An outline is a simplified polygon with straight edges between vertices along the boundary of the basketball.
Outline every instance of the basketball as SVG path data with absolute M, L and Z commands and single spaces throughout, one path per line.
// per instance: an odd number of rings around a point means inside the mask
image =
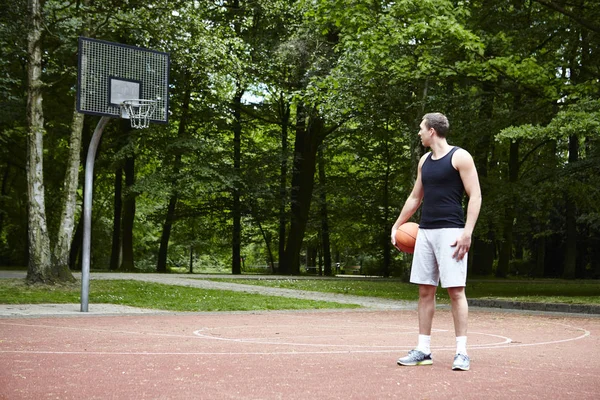
M 397 230 L 395 236 L 396 246 L 400 251 L 413 254 L 419 225 L 413 222 L 408 222 L 401 225 Z

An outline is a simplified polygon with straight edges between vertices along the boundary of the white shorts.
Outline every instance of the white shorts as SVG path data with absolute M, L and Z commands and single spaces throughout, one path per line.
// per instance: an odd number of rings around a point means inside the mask
M 410 283 L 438 286 L 441 279 L 442 288 L 457 287 L 465 287 L 466 283 L 468 254 L 465 254 L 462 260 L 456 260 L 452 256 L 457 247 L 451 247 L 462 233 L 463 228 L 442 228 L 440 229 L 419 229 L 416 241 L 411 271 L 410 279 Z

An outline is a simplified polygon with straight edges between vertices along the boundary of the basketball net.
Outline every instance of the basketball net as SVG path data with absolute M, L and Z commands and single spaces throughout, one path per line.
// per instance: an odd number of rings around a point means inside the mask
M 139 129 L 147 128 L 156 106 L 156 100 L 134 99 L 129 100 L 124 100 L 120 107 L 127 113 L 131 122 L 131 126 L 134 128 Z

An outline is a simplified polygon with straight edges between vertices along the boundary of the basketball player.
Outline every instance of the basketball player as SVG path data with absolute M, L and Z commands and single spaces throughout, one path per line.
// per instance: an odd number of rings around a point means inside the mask
M 435 308 L 435 296 L 438 283 L 447 290 L 450 298 L 456 338 L 456 352 L 452 370 L 470 370 L 470 360 L 466 350 L 467 335 L 468 305 L 465 292 L 467 269 L 467 254 L 470 248 L 472 235 L 479 213 L 482 200 L 477 171 L 471 156 L 466 150 L 448 144 L 446 137 L 449 132 L 449 123 L 447 117 L 440 113 L 429 113 L 424 116 L 420 126 L 419 136 L 423 145 L 431 150 L 419 160 L 417 178 L 412 191 L 405 203 L 398 218 L 392 228 L 391 239 L 394 246 L 396 231 L 398 227 L 409 220 L 422 203 L 421 219 L 414 252 L 410 278 L 410 282 L 419 285 L 418 319 L 419 325 L 418 346 L 396 362 L 400 365 L 431 365 L 433 361 L 430 348 L 432 324 Z M 465 192 L 469 198 L 468 202 L 465 223 L 462 203 Z

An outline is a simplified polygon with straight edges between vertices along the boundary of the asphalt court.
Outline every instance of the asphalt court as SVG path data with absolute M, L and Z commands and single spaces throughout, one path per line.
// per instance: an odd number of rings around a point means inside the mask
M 167 399 L 212 398 L 287 399 L 326 398 L 334 399 L 407 398 L 519 398 L 598 398 L 600 366 L 600 319 L 596 316 L 490 311 L 471 308 L 468 347 L 473 367 L 467 372 L 450 371 L 455 347 L 451 312 L 446 309 L 437 309 L 432 337 L 433 367 L 399 367 L 395 361 L 414 346 L 417 333 L 416 310 L 295 311 L 220 313 L 41 316 L 0 319 L 0 364 L 6 366 L 0 373 L 0 399 L 56 398 L 118 398 Z

